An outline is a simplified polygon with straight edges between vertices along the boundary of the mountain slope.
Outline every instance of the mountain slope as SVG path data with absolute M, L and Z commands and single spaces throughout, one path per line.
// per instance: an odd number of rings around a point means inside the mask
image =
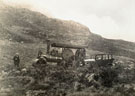
M 106 39 L 100 36 L 90 32 L 88 28 L 87 27 L 76 22 L 71 21 L 61 20 L 53 18 L 49 18 L 46 16 L 40 13 L 28 10 L 29 9 L 19 8 L 9 7 L 5 7 L 0 9 L 0 39 L 3 40 L 8 40 L 14 42 L 23 42 L 24 44 L 27 43 L 35 43 L 35 47 L 39 42 L 45 42 L 48 38 L 55 41 L 64 43 L 82 45 L 89 44 L 89 55 L 96 52 L 96 53 L 100 52 L 105 53 L 110 53 L 115 55 L 128 57 L 131 58 L 135 58 L 135 43 L 119 40 Z
M 93 50 L 101 51 L 101 52 L 113 54 L 119 56 L 123 56 L 131 58 L 133 58 L 134 60 L 135 56 L 135 48 L 134 50 L 135 46 L 135 43 L 122 40 L 119 40 L 107 39 L 95 34 L 92 34 L 90 37 L 89 48 Z
M 18 8 L 8 7 L 9 8 L 4 8 L 0 10 L 0 24 L 4 30 L 5 33 L 5 30 L 8 31 L 9 34 L 15 34 L 20 37 L 21 35 L 23 38 L 20 38 L 21 40 L 17 39 L 19 38 L 14 37 L 12 39 L 16 41 L 20 41 L 23 40 L 27 41 L 26 38 L 24 38 L 26 35 L 29 36 L 31 36 L 31 41 L 33 40 L 40 39 L 40 41 L 45 41 L 47 37 L 48 38 L 54 40 L 58 40 L 58 38 L 60 42 L 67 42 L 74 43 L 74 42 L 78 44 L 85 44 L 87 40 L 89 35 L 90 35 L 90 32 L 88 28 L 78 23 L 71 21 L 64 21 L 52 18 L 49 18 L 44 15 L 37 12 L 34 12 L 27 9 L 22 8 Z

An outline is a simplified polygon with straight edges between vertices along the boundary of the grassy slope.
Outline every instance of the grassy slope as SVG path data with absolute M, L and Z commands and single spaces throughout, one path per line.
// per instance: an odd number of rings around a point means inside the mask
M 13 60 L 12 60 L 14 55 L 15 55 L 16 52 L 18 52 L 20 56 L 21 62 L 21 66 L 28 65 L 32 64 L 32 60 L 36 58 L 39 48 L 40 49 L 44 51 L 46 46 L 45 45 L 45 44 L 38 43 L 34 44 L 30 43 L 24 44 L 16 42 L 15 44 L 15 42 L 3 41 L 2 42 L 6 44 L 0 44 L 0 48 L 1 48 L 0 52 L 1 56 L 0 58 L 1 68 L 4 64 L 4 66 L 7 65 L 13 65 Z
M 134 47 L 135 49 L 135 43 L 131 42 L 124 41 L 122 40 L 118 40 L 106 39 L 102 37 L 95 34 L 92 34 L 90 39 L 89 42 L 90 40 L 89 45 L 89 49 L 95 50 L 106 53 L 110 53 L 118 56 L 122 56 L 130 58 L 133 58 L 134 60 L 135 56 L 135 52 Z
M 37 12 L 34 12 L 27 9 L 19 8 L 8 7 L 0 10 L 0 24 L 4 30 L 4 31 L 6 30 L 11 34 L 15 34 L 19 36 L 19 37 L 23 35 L 31 36 L 33 38 L 31 38 L 32 40 L 36 38 L 36 39 L 39 38 L 44 41 L 46 40 L 46 36 L 47 37 L 51 39 L 56 40 L 60 42 L 66 42 L 70 43 L 75 42 L 79 44 L 83 44 L 87 42 L 86 41 L 88 37 L 90 34 L 90 32 L 88 28 L 78 23 L 71 21 L 64 21 L 52 18 L 49 18 L 44 15 Z M 26 39 L 29 39 L 24 37 L 20 38 L 15 37 L 11 37 L 14 41 L 18 41 Z M 59 38 L 60 37 L 62 38 Z
M 80 44 L 85 43 L 87 38 L 90 33 L 89 29 L 86 27 L 78 23 L 76 23 L 72 21 L 64 21 L 56 19 L 46 17 L 45 15 L 39 14 L 41 13 L 31 11 L 27 9 L 19 8 L 7 7 L 3 7 L 5 8 L 0 9 L 0 55 L 1 53 L 0 59 L 1 65 L 13 64 L 13 63 L 12 59 L 16 52 L 20 53 L 21 61 L 21 65 L 26 65 L 31 64 L 32 59 L 35 58 L 36 58 L 38 50 L 41 49 L 45 52 L 46 45 L 41 43 L 45 42 L 47 37 L 50 39 L 60 42 L 75 43 L 73 42 L 78 41 L 74 44 Z
M 90 32 L 88 28 L 82 25 L 72 21 L 67 21 L 50 18 L 49 18 L 44 15 L 37 12 L 34 12 L 27 9 L 19 8 L 8 7 L 0 10 L 0 41 L 4 43 L 0 43 L 0 48 L 1 48 L 0 52 L 1 56 L 0 58 L 1 64 L 9 64 L 12 62 L 12 58 L 16 52 L 19 52 L 21 57 L 22 62 L 22 65 L 31 62 L 32 59 L 36 57 L 38 49 L 42 47 L 44 52 L 45 48 L 43 43 L 42 45 L 41 42 L 45 42 L 47 37 L 51 39 L 59 42 L 79 44 L 83 44 L 88 43 L 87 40 L 89 37 L 89 48 L 88 53 L 89 55 L 99 53 L 112 53 L 115 55 L 122 56 L 130 58 L 134 58 L 135 56 L 135 49 L 134 51 L 135 44 L 131 42 L 128 42 L 120 40 L 114 40 L 102 38 L 102 37 L 97 35 Z
M 88 28 L 84 27 L 84 26 L 74 22 L 68 21 L 63 21 L 55 19 L 51 19 L 39 13 L 30 11 L 26 9 L 19 9 L 9 8 L 11 9 L 6 9 L 7 11 L 4 10 L 5 13 L 2 12 L 4 11 L 0 11 L 0 62 L 0 67 L 7 65 L 13 65 L 13 63 L 12 58 L 17 51 L 20 55 L 21 61 L 21 66 L 26 65 L 26 66 L 31 64 L 33 59 L 36 58 L 38 50 L 41 49 L 44 53 L 46 49 L 46 45 L 42 43 L 46 40 L 46 36 L 49 35 L 49 37 L 54 37 L 50 39 L 56 39 L 54 40 L 65 42 L 63 41 L 70 42 L 75 42 L 75 40 L 78 44 L 82 39 L 86 39 L 85 37 L 89 32 Z M 134 43 L 118 40 L 112 40 L 103 38 L 95 34 L 91 34 L 89 38 L 89 47 L 88 54 L 105 53 L 112 53 L 116 55 L 121 55 L 121 56 L 116 58 L 123 60 L 122 61 L 125 63 L 130 60 L 133 60 L 129 58 L 134 58 L 135 50 L 134 51 L 135 44 Z M 70 96 L 81 96 L 82 94 L 86 96 L 90 96 L 90 94 L 93 96 L 98 96 L 100 95 L 93 94 L 88 91 L 88 92 L 77 93 L 69 95 Z M 105 94 L 101 95 L 105 96 Z

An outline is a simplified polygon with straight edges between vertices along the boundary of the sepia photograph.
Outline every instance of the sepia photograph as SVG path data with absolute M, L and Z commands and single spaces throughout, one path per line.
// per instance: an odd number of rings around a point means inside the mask
M 0 0 L 0 96 L 135 96 L 135 0 Z

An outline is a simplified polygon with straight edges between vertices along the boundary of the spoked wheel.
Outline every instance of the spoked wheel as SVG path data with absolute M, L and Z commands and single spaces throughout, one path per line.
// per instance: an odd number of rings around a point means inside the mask
M 64 49 L 62 53 L 62 56 L 65 67 L 72 66 L 73 65 L 74 55 L 73 51 L 70 49 Z
M 72 50 L 70 49 L 64 49 L 62 53 L 62 57 L 65 61 L 69 61 L 69 60 L 73 55 L 74 57 L 74 54 Z

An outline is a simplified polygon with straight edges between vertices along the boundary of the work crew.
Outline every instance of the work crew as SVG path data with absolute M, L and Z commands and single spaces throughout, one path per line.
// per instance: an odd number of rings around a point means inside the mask
M 16 68 L 20 67 L 20 58 L 18 53 L 17 52 L 13 58 L 14 63 L 15 67 L 18 67 Z

